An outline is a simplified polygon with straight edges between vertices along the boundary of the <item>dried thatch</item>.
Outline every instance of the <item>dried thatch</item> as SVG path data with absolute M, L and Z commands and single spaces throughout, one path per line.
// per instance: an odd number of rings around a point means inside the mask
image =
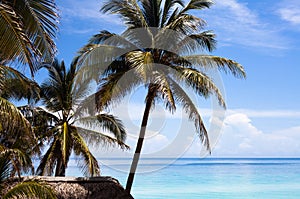
M 24 177 L 23 176 L 22 180 L 35 179 L 44 182 L 52 187 L 55 191 L 59 199 L 118 199 L 133 199 L 133 197 L 127 193 L 117 180 L 111 177 L 94 177 L 90 178 L 82 177 L 56 177 L 34 176 Z

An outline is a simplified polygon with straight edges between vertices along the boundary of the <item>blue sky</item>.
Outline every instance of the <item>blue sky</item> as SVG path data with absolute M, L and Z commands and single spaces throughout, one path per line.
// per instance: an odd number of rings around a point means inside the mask
M 236 79 L 230 75 L 222 74 L 221 85 L 225 91 L 227 107 L 220 136 L 212 152 L 213 157 L 226 157 L 230 156 L 249 157 L 277 156 L 281 157 L 300 156 L 300 94 L 298 86 L 300 85 L 300 0 L 280 0 L 276 1 L 268 0 L 255 1 L 235 0 L 215 0 L 215 4 L 208 10 L 193 13 L 207 21 L 207 29 L 212 30 L 217 34 L 218 48 L 212 54 L 236 60 L 244 66 L 247 74 L 247 80 Z M 125 29 L 120 20 L 115 16 L 103 14 L 99 12 L 101 1 L 95 0 L 57 0 L 61 13 L 60 31 L 57 42 L 59 52 L 58 59 L 64 59 L 68 65 L 76 53 L 88 40 L 92 35 L 97 33 L 101 30 L 108 30 L 119 34 Z M 187 139 L 192 139 L 194 131 L 193 126 L 180 119 L 182 115 L 180 111 L 173 116 L 166 114 L 159 105 L 157 110 L 153 112 L 149 130 L 149 136 L 146 140 L 144 152 L 150 155 L 161 153 L 168 155 L 167 148 L 173 151 L 184 146 L 184 141 L 173 142 L 181 133 L 178 129 L 188 133 Z M 143 109 L 143 99 L 136 100 L 140 94 L 133 94 L 124 100 L 116 112 L 123 120 L 132 134 L 127 141 L 134 148 L 135 144 L 134 135 L 138 131 L 139 119 Z M 206 101 L 198 100 L 199 107 L 203 112 L 207 125 L 211 124 L 211 100 Z M 184 156 L 199 156 L 201 148 L 200 142 L 196 139 L 194 143 L 188 142 Z M 182 155 L 181 149 L 176 154 Z M 103 155 L 100 150 L 99 156 Z

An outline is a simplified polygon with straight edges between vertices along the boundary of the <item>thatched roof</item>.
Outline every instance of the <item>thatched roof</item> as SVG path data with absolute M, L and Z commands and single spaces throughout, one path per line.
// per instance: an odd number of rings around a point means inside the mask
M 93 177 L 89 178 L 85 177 L 57 177 L 35 176 L 31 176 L 27 177 L 23 177 L 22 180 L 35 179 L 46 183 L 53 187 L 59 199 L 118 199 L 133 199 L 133 197 L 127 193 L 117 180 L 111 177 Z

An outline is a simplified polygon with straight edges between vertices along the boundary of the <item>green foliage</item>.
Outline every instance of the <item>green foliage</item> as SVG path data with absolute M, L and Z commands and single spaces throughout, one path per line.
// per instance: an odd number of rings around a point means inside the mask
M 207 132 L 198 109 L 186 92 L 184 88 L 190 88 L 198 95 L 206 98 L 212 95 L 216 96 L 221 106 L 225 107 L 225 102 L 219 89 L 212 79 L 204 72 L 211 69 L 216 69 L 230 73 L 237 77 L 246 77 L 243 67 L 233 60 L 210 55 L 208 54 L 217 47 L 214 32 L 203 29 L 206 23 L 203 19 L 191 14 L 191 11 L 200 10 L 208 8 L 214 3 L 210 0 L 191 0 L 186 4 L 180 0 L 130 0 L 126 1 L 120 0 L 107 0 L 101 10 L 105 13 L 115 14 L 121 17 L 127 28 L 120 36 L 106 31 L 102 31 L 91 38 L 89 43 L 79 51 L 79 64 L 82 70 L 88 71 L 91 67 L 94 72 L 97 64 L 100 72 L 93 76 L 85 77 L 87 79 L 95 79 L 98 75 L 99 89 L 95 95 L 98 110 L 102 110 L 119 101 L 136 87 L 143 85 L 147 88 L 148 92 L 145 98 L 146 105 L 137 146 L 126 189 L 129 193 L 142 146 L 149 113 L 152 107 L 158 102 L 162 102 L 168 111 L 175 112 L 176 104 L 180 104 L 194 123 L 196 131 L 207 150 L 211 151 Z M 103 49 L 110 49 L 105 53 L 98 53 L 106 51 Z
M 20 170 L 23 169 L 23 170 L 29 167 L 32 168 L 32 163 L 29 155 L 25 153 L 19 149 L 13 148 L 15 149 L 8 148 L 0 144 L 0 197 L 4 199 L 15 198 L 40 198 L 55 199 L 56 196 L 53 190 L 47 185 L 41 182 L 34 180 L 26 180 L 18 183 L 12 187 L 6 188 L 12 185 L 10 179 L 14 174 L 17 169 L 20 177 Z
M 3 199 L 18 198 L 36 198 L 51 199 L 55 199 L 57 198 L 53 190 L 47 185 L 37 181 L 31 180 L 29 181 L 24 181 L 20 183 L 19 183 L 8 191 L 4 196 L 2 196 Z
M 13 61 L 17 61 L 22 64 L 28 64 L 32 73 L 36 70 L 37 62 L 49 59 L 52 59 L 56 51 L 55 44 L 53 40 L 57 31 L 58 11 L 55 2 L 52 0 L 13 0 L 15 1 L 7 0 L 1 0 L 0 5 L 0 63 L 5 63 Z
M 83 173 L 88 176 L 95 176 L 100 175 L 100 169 L 97 161 L 88 148 L 87 144 L 91 144 L 97 147 L 100 143 L 106 145 L 119 146 L 123 149 L 129 148 L 124 142 L 126 138 L 126 133 L 121 121 L 111 115 L 100 113 L 91 112 L 91 114 L 85 112 L 85 97 L 89 97 L 85 84 L 75 83 L 77 74 L 76 67 L 77 62 L 76 58 L 68 70 L 65 66 L 63 62 L 59 63 L 56 59 L 53 63 L 43 65 L 42 67 L 47 69 L 49 73 L 49 77 L 41 84 L 41 98 L 44 105 L 45 109 L 38 107 L 22 107 L 21 109 L 33 126 L 36 135 L 39 141 L 39 148 L 43 147 L 47 143 L 49 147 L 46 152 L 42 157 L 37 170 L 37 175 L 47 175 L 64 176 L 72 151 L 76 156 L 80 156 L 83 161 L 79 160 L 78 164 L 82 169 Z M 112 137 L 106 134 L 107 132 L 114 136 Z M 101 128 L 105 133 L 100 132 Z
M 128 28 L 122 35 L 118 36 L 107 31 L 102 31 L 91 38 L 89 43 L 79 51 L 79 64 L 82 70 L 101 63 L 101 60 L 113 60 L 102 73 L 97 73 L 101 83 L 100 88 L 96 94 L 97 107 L 100 110 L 121 99 L 139 85 L 152 85 L 151 91 L 155 101 L 161 99 L 167 109 L 174 113 L 176 107 L 176 103 L 183 105 L 184 110 L 190 115 L 190 119 L 194 121 L 198 134 L 209 150 L 209 142 L 206 130 L 199 113 L 192 101 L 182 88 L 189 87 L 193 89 L 197 94 L 206 98 L 213 94 L 217 97 L 221 106 L 225 107 L 225 102 L 219 89 L 212 80 L 205 72 L 206 70 L 217 69 L 230 73 L 237 77 L 245 77 L 245 73 L 243 67 L 235 61 L 228 59 L 207 54 L 214 49 L 216 45 L 215 36 L 212 31 L 202 30 L 205 24 L 204 20 L 188 13 L 193 10 L 201 10 L 210 7 L 213 2 L 209 0 L 192 0 L 185 5 L 182 1 L 172 0 L 163 1 L 155 0 L 131 1 L 110 0 L 105 3 L 101 10 L 106 13 L 118 14 L 124 21 Z M 97 51 L 108 47 L 113 50 L 99 57 Z M 131 78 L 123 78 L 129 73 Z M 119 50 L 120 55 L 116 55 Z M 203 54 L 194 54 L 199 52 Z

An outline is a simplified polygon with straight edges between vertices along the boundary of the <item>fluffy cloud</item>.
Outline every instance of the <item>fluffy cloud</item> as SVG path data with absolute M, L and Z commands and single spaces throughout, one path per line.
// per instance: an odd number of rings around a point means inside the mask
M 294 25 L 299 25 L 300 23 L 300 2 L 297 0 L 290 0 L 288 1 L 284 1 L 277 7 L 281 7 L 278 9 L 278 13 L 281 18 L 286 21 Z
M 300 138 L 300 127 L 294 127 L 273 132 L 264 132 L 256 128 L 253 124 L 250 118 L 244 114 L 238 113 L 227 116 L 224 122 L 225 123 L 222 134 L 218 144 L 214 150 L 212 154 L 219 156 L 278 156 L 276 157 L 285 156 L 299 156 L 300 152 L 300 146 L 299 142 Z

